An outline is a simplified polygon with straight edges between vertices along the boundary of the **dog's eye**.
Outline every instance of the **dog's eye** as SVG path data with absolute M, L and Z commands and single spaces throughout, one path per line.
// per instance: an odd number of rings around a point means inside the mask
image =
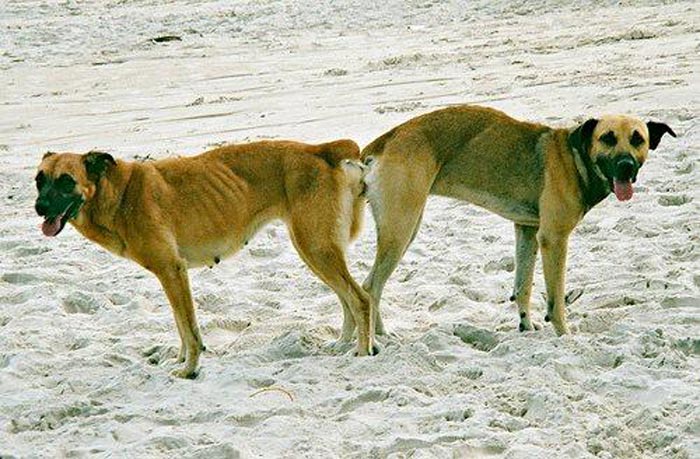
M 43 172 L 39 172 L 36 177 L 35 180 L 37 189 L 41 189 L 44 184 L 46 180 L 45 174 Z
M 630 139 L 630 143 L 633 147 L 637 147 L 642 145 L 644 143 L 644 139 L 639 132 L 635 130 L 632 135 Z
M 615 146 L 617 142 L 617 139 L 612 131 L 609 131 L 603 135 L 599 138 L 600 141 L 609 146 Z
M 60 191 L 68 193 L 73 190 L 75 186 L 75 182 L 73 178 L 67 174 L 62 174 L 56 181 L 56 186 Z

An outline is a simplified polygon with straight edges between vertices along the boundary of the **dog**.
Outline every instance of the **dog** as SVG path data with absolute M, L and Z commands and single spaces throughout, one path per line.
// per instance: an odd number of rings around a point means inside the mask
M 639 169 L 647 159 L 648 151 L 656 149 L 663 134 L 676 135 L 668 125 L 651 121 L 646 123 L 630 116 L 608 116 L 589 120 L 571 129 L 556 129 L 540 124 L 518 121 L 495 109 L 469 105 L 446 108 L 411 119 L 377 138 L 361 151 L 362 160 L 369 168 L 365 178 L 367 194 L 377 231 L 377 250 L 373 267 L 362 286 L 372 297 L 375 334 L 385 334 L 379 304 L 384 286 L 418 231 L 427 198 L 432 194 L 468 201 L 515 222 L 515 284 L 511 299 L 518 306 L 520 331 L 542 328 L 530 317 L 530 297 L 537 251 L 541 252 L 547 297 L 546 321 L 551 322 L 558 336 L 568 332 L 565 316 L 565 267 L 569 235 L 586 213 L 612 192 L 621 201 L 630 200 Z
M 46 236 L 57 236 L 68 222 L 84 236 L 119 256 L 131 259 L 155 275 L 161 283 L 172 308 L 181 343 L 177 361 L 185 365 L 172 373 L 183 378 L 196 378 L 200 353 L 205 349 L 196 320 L 187 272 L 188 268 L 214 265 L 239 250 L 268 221 L 279 218 L 286 223 L 293 244 L 308 267 L 338 295 L 344 312 L 344 325 L 341 341 L 351 341 L 356 327 L 358 331 L 357 356 L 373 354 L 373 328 L 369 296 L 350 275 L 345 260 L 345 248 L 360 232 L 365 203 L 362 178 L 364 167 L 359 160 L 360 149 L 352 140 L 339 140 L 331 143 L 311 145 L 290 141 L 265 141 L 221 147 L 195 156 L 144 162 L 126 162 L 103 152 L 45 154 L 39 166 L 36 181 L 38 192 L 34 210 L 45 219 L 41 229 Z

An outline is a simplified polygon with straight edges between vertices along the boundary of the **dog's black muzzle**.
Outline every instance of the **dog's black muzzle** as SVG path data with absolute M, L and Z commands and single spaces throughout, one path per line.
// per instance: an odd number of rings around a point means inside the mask
M 39 194 L 35 202 L 35 210 L 39 216 L 43 217 L 44 221 L 42 225 L 42 230 L 46 236 L 55 236 L 61 232 L 69 220 L 75 218 L 80 210 L 84 201 L 82 195 L 78 194 L 74 192 L 75 182 L 69 178 L 65 178 L 57 182 L 43 177 L 37 183 L 39 190 Z
M 76 206 L 82 203 L 81 196 L 75 194 L 63 193 L 54 188 L 48 186 L 39 191 L 39 195 L 35 203 L 35 210 L 38 215 L 44 217 L 51 219 L 55 218 L 60 215 L 68 209 Z

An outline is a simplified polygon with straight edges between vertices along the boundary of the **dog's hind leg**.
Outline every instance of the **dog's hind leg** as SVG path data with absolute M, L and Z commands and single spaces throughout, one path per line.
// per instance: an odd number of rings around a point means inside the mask
M 340 342 L 344 343 L 348 343 L 352 341 L 354 332 L 356 328 L 355 318 L 354 318 L 351 307 L 347 303 L 341 299 L 343 310 L 343 324 L 341 333 Z
M 538 227 L 526 226 L 515 224 L 516 246 L 516 253 L 515 257 L 516 263 L 515 281 L 513 294 L 510 300 L 517 302 L 520 321 L 519 326 L 520 331 L 539 329 L 539 325 L 531 321 L 530 308 L 530 300 L 532 288 L 533 276 L 536 260 L 538 248 L 537 235 Z
M 352 320 L 345 319 L 341 339 L 350 339 L 356 323 L 358 332 L 357 356 L 373 355 L 377 352 L 373 342 L 372 320 L 369 295 L 359 286 L 351 276 L 348 270 L 342 248 L 325 234 L 315 233 L 309 229 L 305 230 L 293 224 L 290 227 L 291 240 L 301 257 L 313 272 L 337 294 L 343 307 L 347 309 L 352 316 Z M 302 226 L 302 222 L 296 222 Z
M 186 358 L 187 348 L 185 341 L 185 333 L 181 321 L 175 319 L 175 321 L 180 339 L 180 345 L 178 353 L 175 359 L 176 363 L 184 363 Z
M 377 236 L 377 250 L 373 266 L 362 287 L 371 295 L 374 316 L 375 330 L 378 335 L 384 334 L 385 330 L 380 311 L 380 302 L 384 286 L 417 233 L 428 196 L 437 172 L 437 168 L 430 154 L 417 152 L 410 156 L 410 160 L 398 154 L 394 156 L 386 152 L 380 158 L 375 159 L 366 178 L 367 188 L 367 195 L 375 221 Z M 431 167 L 416 167 L 414 161 L 429 165 Z

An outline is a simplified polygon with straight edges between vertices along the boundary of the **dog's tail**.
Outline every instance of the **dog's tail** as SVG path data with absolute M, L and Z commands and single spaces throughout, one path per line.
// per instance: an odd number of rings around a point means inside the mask
M 374 157 L 378 156 L 383 152 L 387 142 L 391 140 L 395 136 L 396 127 L 377 138 L 364 148 L 361 153 L 361 160 L 364 164 L 369 165 Z
M 347 185 L 350 190 L 352 198 L 352 214 L 349 235 L 350 241 L 355 240 L 359 234 L 363 226 L 365 202 L 365 186 L 364 179 L 366 168 L 359 160 L 359 159 L 346 159 L 342 160 L 341 165 L 345 175 Z
M 365 167 L 360 160 L 360 150 L 358 145 L 352 140 L 343 139 L 321 145 L 320 150 L 317 154 L 323 158 L 331 167 L 339 167 L 343 171 L 344 179 L 344 186 L 348 187 L 352 197 L 351 218 L 349 236 L 351 241 L 357 238 L 362 228 L 364 217 L 365 198 L 364 193 L 365 187 L 364 183 Z
M 358 145 L 354 141 L 347 139 L 339 140 L 319 145 L 316 155 L 320 157 L 332 167 L 338 167 L 343 160 L 360 160 L 360 150 Z

